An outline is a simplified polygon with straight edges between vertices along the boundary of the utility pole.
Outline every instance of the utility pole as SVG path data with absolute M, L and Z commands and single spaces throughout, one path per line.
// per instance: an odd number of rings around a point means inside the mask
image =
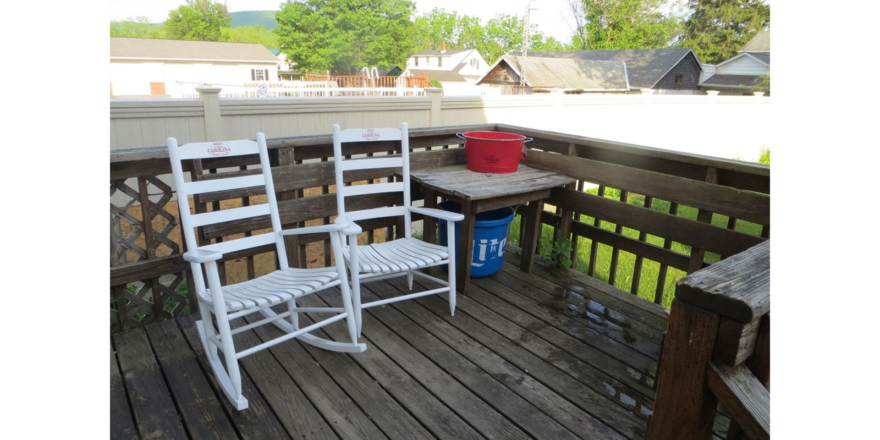
M 526 79 L 526 73 L 527 55 L 529 44 L 529 33 L 530 11 L 538 8 L 531 8 L 531 5 L 534 0 L 528 0 L 526 7 L 523 34 L 523 50 L 521 66 L 520 85 L 520 93 L 525 93 Z

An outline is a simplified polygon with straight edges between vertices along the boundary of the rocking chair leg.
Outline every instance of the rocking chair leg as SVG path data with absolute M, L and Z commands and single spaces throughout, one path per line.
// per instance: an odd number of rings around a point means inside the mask
M 412 269 L 411 271 L 410 269 L 408 272 L 407 270 L 407 281 L 409 290 L 412 290 L 413 286 L 413 278 L 414 278 Z
M 291 299 L 288 303 L 288 311 L 291 313 L 289 318 L 294 330 L 299 330 L 299 315 L 295 308 L 297 308 L 296 299 Z

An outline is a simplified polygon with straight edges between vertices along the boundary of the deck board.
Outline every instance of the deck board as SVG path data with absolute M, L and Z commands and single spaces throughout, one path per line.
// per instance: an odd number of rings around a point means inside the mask
M 658 306 L 598 282 L 574 276 L 557 277 L 539 263 L 530 275 L 519 271 L 517 258 L 510 251 L 499 275 L 474 280 L 469 295 L 460 295 L 455 316 L 450 316 L 445 296 L 432 296 L 366 309 L 361 342 L 367 343 L 368 351 L 352 355 L 327 352 L 293 340 L 242 358 L 243 388 L 250 407 L 242 412 L 234 410 L 220 391 L 207 363 L 194 325 L 197 314 L 114 335 L 115 357 L 111 355 L 111 432 L 113 438 L 150 438 L 161 431 L 165 438 L 320 439 L 350 438 L 437 439 L 534 438 L 641 439 L 654 402 L 653 380 L 666 311 Z M 408 289 L 401 278 L 364 284 L 362 290 L 365 300 L 397 296 Z M 236 343 L 247 348 L 280 332 L 272 326 L 248 331 L 236 336 Z M 300 303 L 307 306 L 338 305 L 338 295 L 328 292 L 303 298 Z M 344 341 L 348 332 L 341 321 L 319 331 L 323 337 Z M 716 438 L 724 438 L 729 420 L 719 415 L 714 432 Z

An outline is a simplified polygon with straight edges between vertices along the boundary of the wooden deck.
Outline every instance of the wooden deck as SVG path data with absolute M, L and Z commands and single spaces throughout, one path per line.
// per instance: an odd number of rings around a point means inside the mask
M 502 271 L 492 277 L 473 280 L 468 296 L 459 295 L 456 316 L 450 317 L 446 300 L 434 296 L 370 309 L 365 312 L 363 337 L 368 351 L 353 355 L 326 352 L 298 342 L 287 342 L 242 359 L 244 392 L 251 407 L 235 412 L 218 391 L 197 338 L 193 316 L 167 321 L 114 335 L 111 359 L 111 438 L 371 439 L 465 439 L 476 438 L 525 439 L 642 439 L 653 405 L 656 362 L 669 315 L 663 308 L 576 273 L 573 277 L 555 277 L 539 262 L 531 275 L 518 271 L 519 258 L 509 252 Z M 405 289 L 405 279 L 365 284 L 364 298 L 387 297 Z M 237 343 L 251 346 L 277 331 L 272 327 L 243 333 Z M 724 438 L 729 418 L 716 417 L 715 437 Z M 344 339 L 342 325 L 326 328 L 331 338 Z M 306 304 L 322 301 L 314 295 Z

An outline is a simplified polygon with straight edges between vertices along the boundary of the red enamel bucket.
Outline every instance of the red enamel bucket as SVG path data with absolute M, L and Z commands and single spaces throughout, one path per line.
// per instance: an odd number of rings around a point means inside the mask
M 525 161 L 527 152 L 525 143 L 534 139 L 517 134 L 504 132 L 484 131 L 475 131 L 455 134 L 460 138 L 464 138 L 467 164 L 467 168 L 472 171 L 486 173 L 512 173 L 517 171 L 520 158 Z

